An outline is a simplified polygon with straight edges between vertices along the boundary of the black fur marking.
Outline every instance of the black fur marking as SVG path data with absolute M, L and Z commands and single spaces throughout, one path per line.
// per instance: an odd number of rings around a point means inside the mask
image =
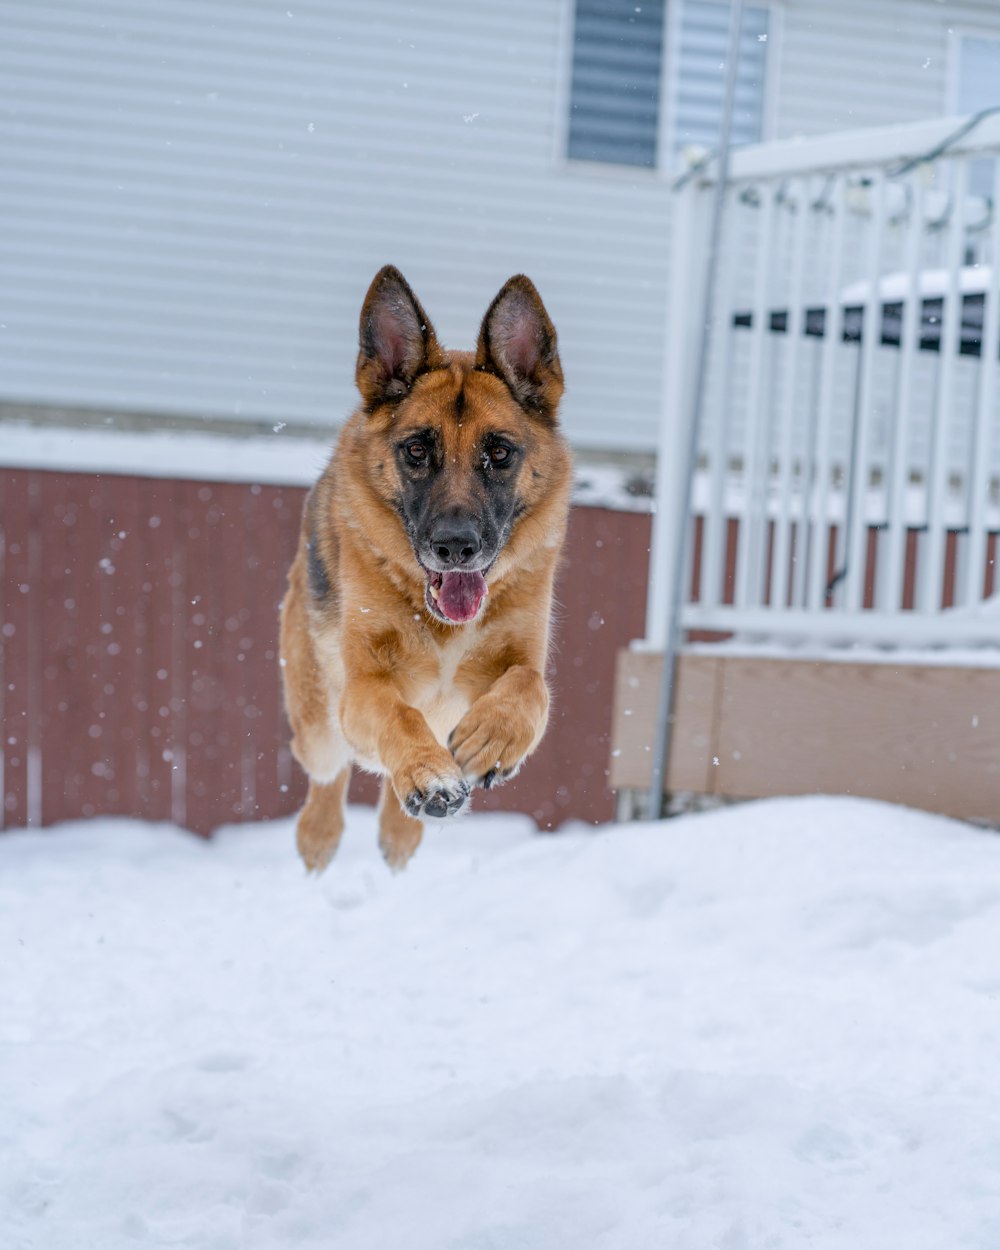
M 313 537 L 307 543 L 308 576 L 311 593 L 317 602 L 322 603 L 329 598 L 331 591 L 331 585 L 326 568 L 318 549 L 317 540 Z

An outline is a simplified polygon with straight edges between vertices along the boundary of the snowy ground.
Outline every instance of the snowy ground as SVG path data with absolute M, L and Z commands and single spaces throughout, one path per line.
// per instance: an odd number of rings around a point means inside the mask
M 290 824 L 229 831 L 208 847 L 170 829 L 106 822 L 0 837 L 0 1244 L 7 1250 L 109 1250 L 163 1246 L 210 1250 L 682 1250 L 828 1247 L 840 1250 L 995 1250 L 1000 1244 L 1000 836 L 867 802 L 818 799 L 771 802 L 653 825 L 539 837 L 517 817 L 474 817 L 437 830 L 405 874 L 393 879 L 376 858 L 371 814 L 355 810 L 343 853 L 320 883 L 305 879 L 292 853 Z

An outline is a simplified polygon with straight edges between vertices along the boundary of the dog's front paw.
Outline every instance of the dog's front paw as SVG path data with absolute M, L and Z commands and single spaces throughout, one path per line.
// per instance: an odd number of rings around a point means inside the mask
M 516 774 L 534 745 L 538 734 L 536 725 L 520 711 L 487 696 L 478 701 L 461 720 L 449 738 L 449 747 L 464 776 L 487 789 L 496 787 Z
M 457 815 L 469 804 L 470 786 L 463 777 L 456 775 L 444 776 L 432 774 L 429 770 L 419 770 L 423 774 L 412 777 L 401 786 L 394 780 L 402 807 L 409 815 L 418 819 L 427 818 L 440 819 Z

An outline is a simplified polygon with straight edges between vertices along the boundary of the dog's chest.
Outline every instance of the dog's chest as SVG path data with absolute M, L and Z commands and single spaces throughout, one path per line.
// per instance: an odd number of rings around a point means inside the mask
M 436 739 L 445 746 L 449 735 L 470 707 L 470 697 L 457 686 L 456 679 L 459 668 L 470 651 L 470 640 L 464 630 L 436 649 L 437 672 L 425 682 L 417 692 L 413 703 L 423 713 Z

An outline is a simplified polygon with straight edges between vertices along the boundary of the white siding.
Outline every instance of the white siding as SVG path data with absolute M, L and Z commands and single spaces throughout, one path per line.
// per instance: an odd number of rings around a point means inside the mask
M 525 270 L 537 281 L 559 327 L 568 379 L 567 424 L 580 445 L 651 447 L 654 442 L 667 279 L 669 190 L 653 172 L 564 162 L 567 0 L 449 0 L 340 2 L 313 0 L 0 0 L 0 400 L 141 411 L 335 423 L 351 409 L 357 309 L 370 277 L 387 260 L 404 269 L 448 344 L 470 346 L 489 297 L 510 273 Z M 772 6 L 771 62 L 780 135 L 907 119 L 943 110 L 948 25 L 1000 28 L 1000 6 L 916 0 L 789 0 Z
M 561 332 L 569 384 L 567 417 L 581 441 L 645 442 L 656 392 L 664 284 L 666 187 L 654 174 L 563 173 L 555 159 L 563 6 L 558 0 L 497 4 L 463 2 L 331 4 L 294 0 L 83 1 L 61 5 L 28 0 L 3 4 L 0 271 L 2 397 L 96 407 L 323 421 L 339 420 L 352 408 L 357 309 L 372 274 L 388 260 L 402 267 L 449 344 L 470 347 L 488 301 L 511 272 L 527 271 L 539 285 Z
M 968 25 L 1000 33 L 1000 5 L 994 0 L 788 0 L 776 7 L 781 16 L 780 69 L 777 88 L 775 137 L 779 138 L 867 126 L 910 122 L 955 111 L 948 78 L 954 33 Z

